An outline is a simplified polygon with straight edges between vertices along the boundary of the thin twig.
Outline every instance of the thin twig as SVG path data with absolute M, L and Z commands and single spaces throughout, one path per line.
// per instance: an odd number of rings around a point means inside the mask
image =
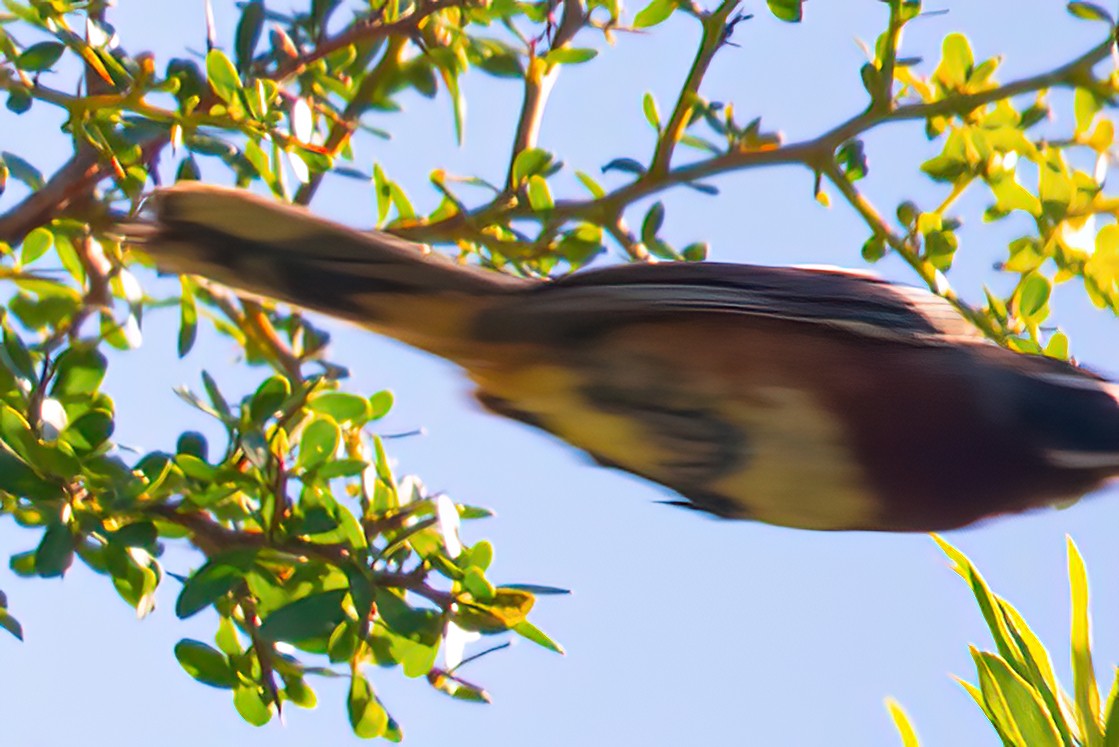
M 668 122 L 658 140 L 651 166 L 644 178 L 656 178 L 670 171 L 672 154 L 690 122 L 692 110 L 698 95 L 699 88 L 716 53 L 726 41 L 727 19 L 738 5 L 740 0 L 723 0 L 716 10 L 700 17 L 703 33 L 699 47 Z
M 802 164 L 821 172 L 841 143 L 889 123 L 964 113 L 1005 98 L 1059 86 L 1068 87 L 1081 84 L 1090 73 L 1092 66 L 1110 55 L 1112 41 L 1108 39 L 1070 62 L 1049 72 L 1025 78 L 984 91 L 947 97 L 938 101 L 904 105 L 886 113 L 867 110 L 808 140 L 768 149 L 735 150 L 671 170 L 658 178 L 638 179 L 597 199 L 557 201 L 547 217 L 554 222 L 584 220 L 623 208 L 643 198 L 676 185 L 693 182 L 728 172 L 775 165 Z M 418 221 L 393 226 L 391 232 L 409 240 L 424 243 L 453 241 L 463 225 L 488 225 L 510 219 L 535 216 L 531 207 L 523 204 L 510 205 L 503 201 L 494 201 L 468 213 L 461 213 L 433 223 Z
M 280 81 L 302 72 L 309 65 L 349 46 L 397 36 L 407 36 L 416 30 L 427 17 L 446 9 L 463 5 L 463 0 L 432 0 L 420 4 L 409 14 L 390 22 L 382 22 L 379 12 L 356 21 L 343 31 L 336 35 L 317 42 L 313 50 L 289 61 L 270 74 L 261 76 Z

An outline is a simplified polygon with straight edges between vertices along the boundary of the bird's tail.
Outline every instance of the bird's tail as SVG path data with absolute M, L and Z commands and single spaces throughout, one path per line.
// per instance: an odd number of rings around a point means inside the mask
M 506 293 L 522 287 L 525 281 L 457 264 L 422 247 L 382 232 L 359 232 L 319 218 L 304 209 L 283 204 L 240 190 L 187 182 L 157 192 L 150 200 L 155 221 L 124 226 L 122 231 L 163 270 L 203 276 L 229 287 L 340 317 L 451 359 L 462 359 L 470 342 L 469 325 L 479 311 Z

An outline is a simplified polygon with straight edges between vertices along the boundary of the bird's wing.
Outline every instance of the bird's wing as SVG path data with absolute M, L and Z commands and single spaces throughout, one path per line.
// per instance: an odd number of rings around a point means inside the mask
M 711 262 L 625 265 L 580 273 L 528 290 L 485 318 L 480 334 L 484 339 L 516 339 L 525 335 L 579 335 L 587 328 L 682 312 L 713 312 L 802 322 L 867 336 L 919 343 L 981 341 L 983 336 L 944 299 L 920 289 L 888 283 L 872 275 L 841 270 L 758 266 Z

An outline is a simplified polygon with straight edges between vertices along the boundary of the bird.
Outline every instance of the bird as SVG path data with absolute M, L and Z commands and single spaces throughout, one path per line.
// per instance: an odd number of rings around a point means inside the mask
M 197 275 L 246 293 L 337 317 L 451 361 L 465 371 L 483 408 L 552 434 L 597 461 L 661 485 L 676 495 L 670 501 L 720 518 L 749 520 L 808 530 L 910 532 L 946 531 L 994 517 L 1076 501 L 1119 474 L 1119 386 L 1073 363 L 1009 350 L 986 339 L 945 300 L 930 292 L 855 271 L 710 262 L 628 263 L 581 271 L 551 280 L 518 277 L 459 262 L 385 232 L 353 229 L 246 190 L 185 181 L 153 192 L 141 222 L 122 229 L 128 241 L 166 272 Z

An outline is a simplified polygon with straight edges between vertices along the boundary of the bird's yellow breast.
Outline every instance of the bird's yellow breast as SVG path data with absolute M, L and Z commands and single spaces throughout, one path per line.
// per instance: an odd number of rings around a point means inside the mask
M 640 475 L 676 490 L 701 507 L 730 516 L 811 529 L 839 529 L 871 525 L 880 509 L 848 447 L 842 424 L 806 390 L 774 383 L 756 386 L 745 377 L 693 374 L 691 380 L 651 382 L 638 362 L 629 371 L 614 371 L 609 390 L 596 389 L 594 369 L 573 360 L 569 365 L 555 361 L 539 361 L 472 369 L 481 400 L 493 409 L 539 426 L 605 463 Z M 628 360 L 616 350 L 613 360 Z

